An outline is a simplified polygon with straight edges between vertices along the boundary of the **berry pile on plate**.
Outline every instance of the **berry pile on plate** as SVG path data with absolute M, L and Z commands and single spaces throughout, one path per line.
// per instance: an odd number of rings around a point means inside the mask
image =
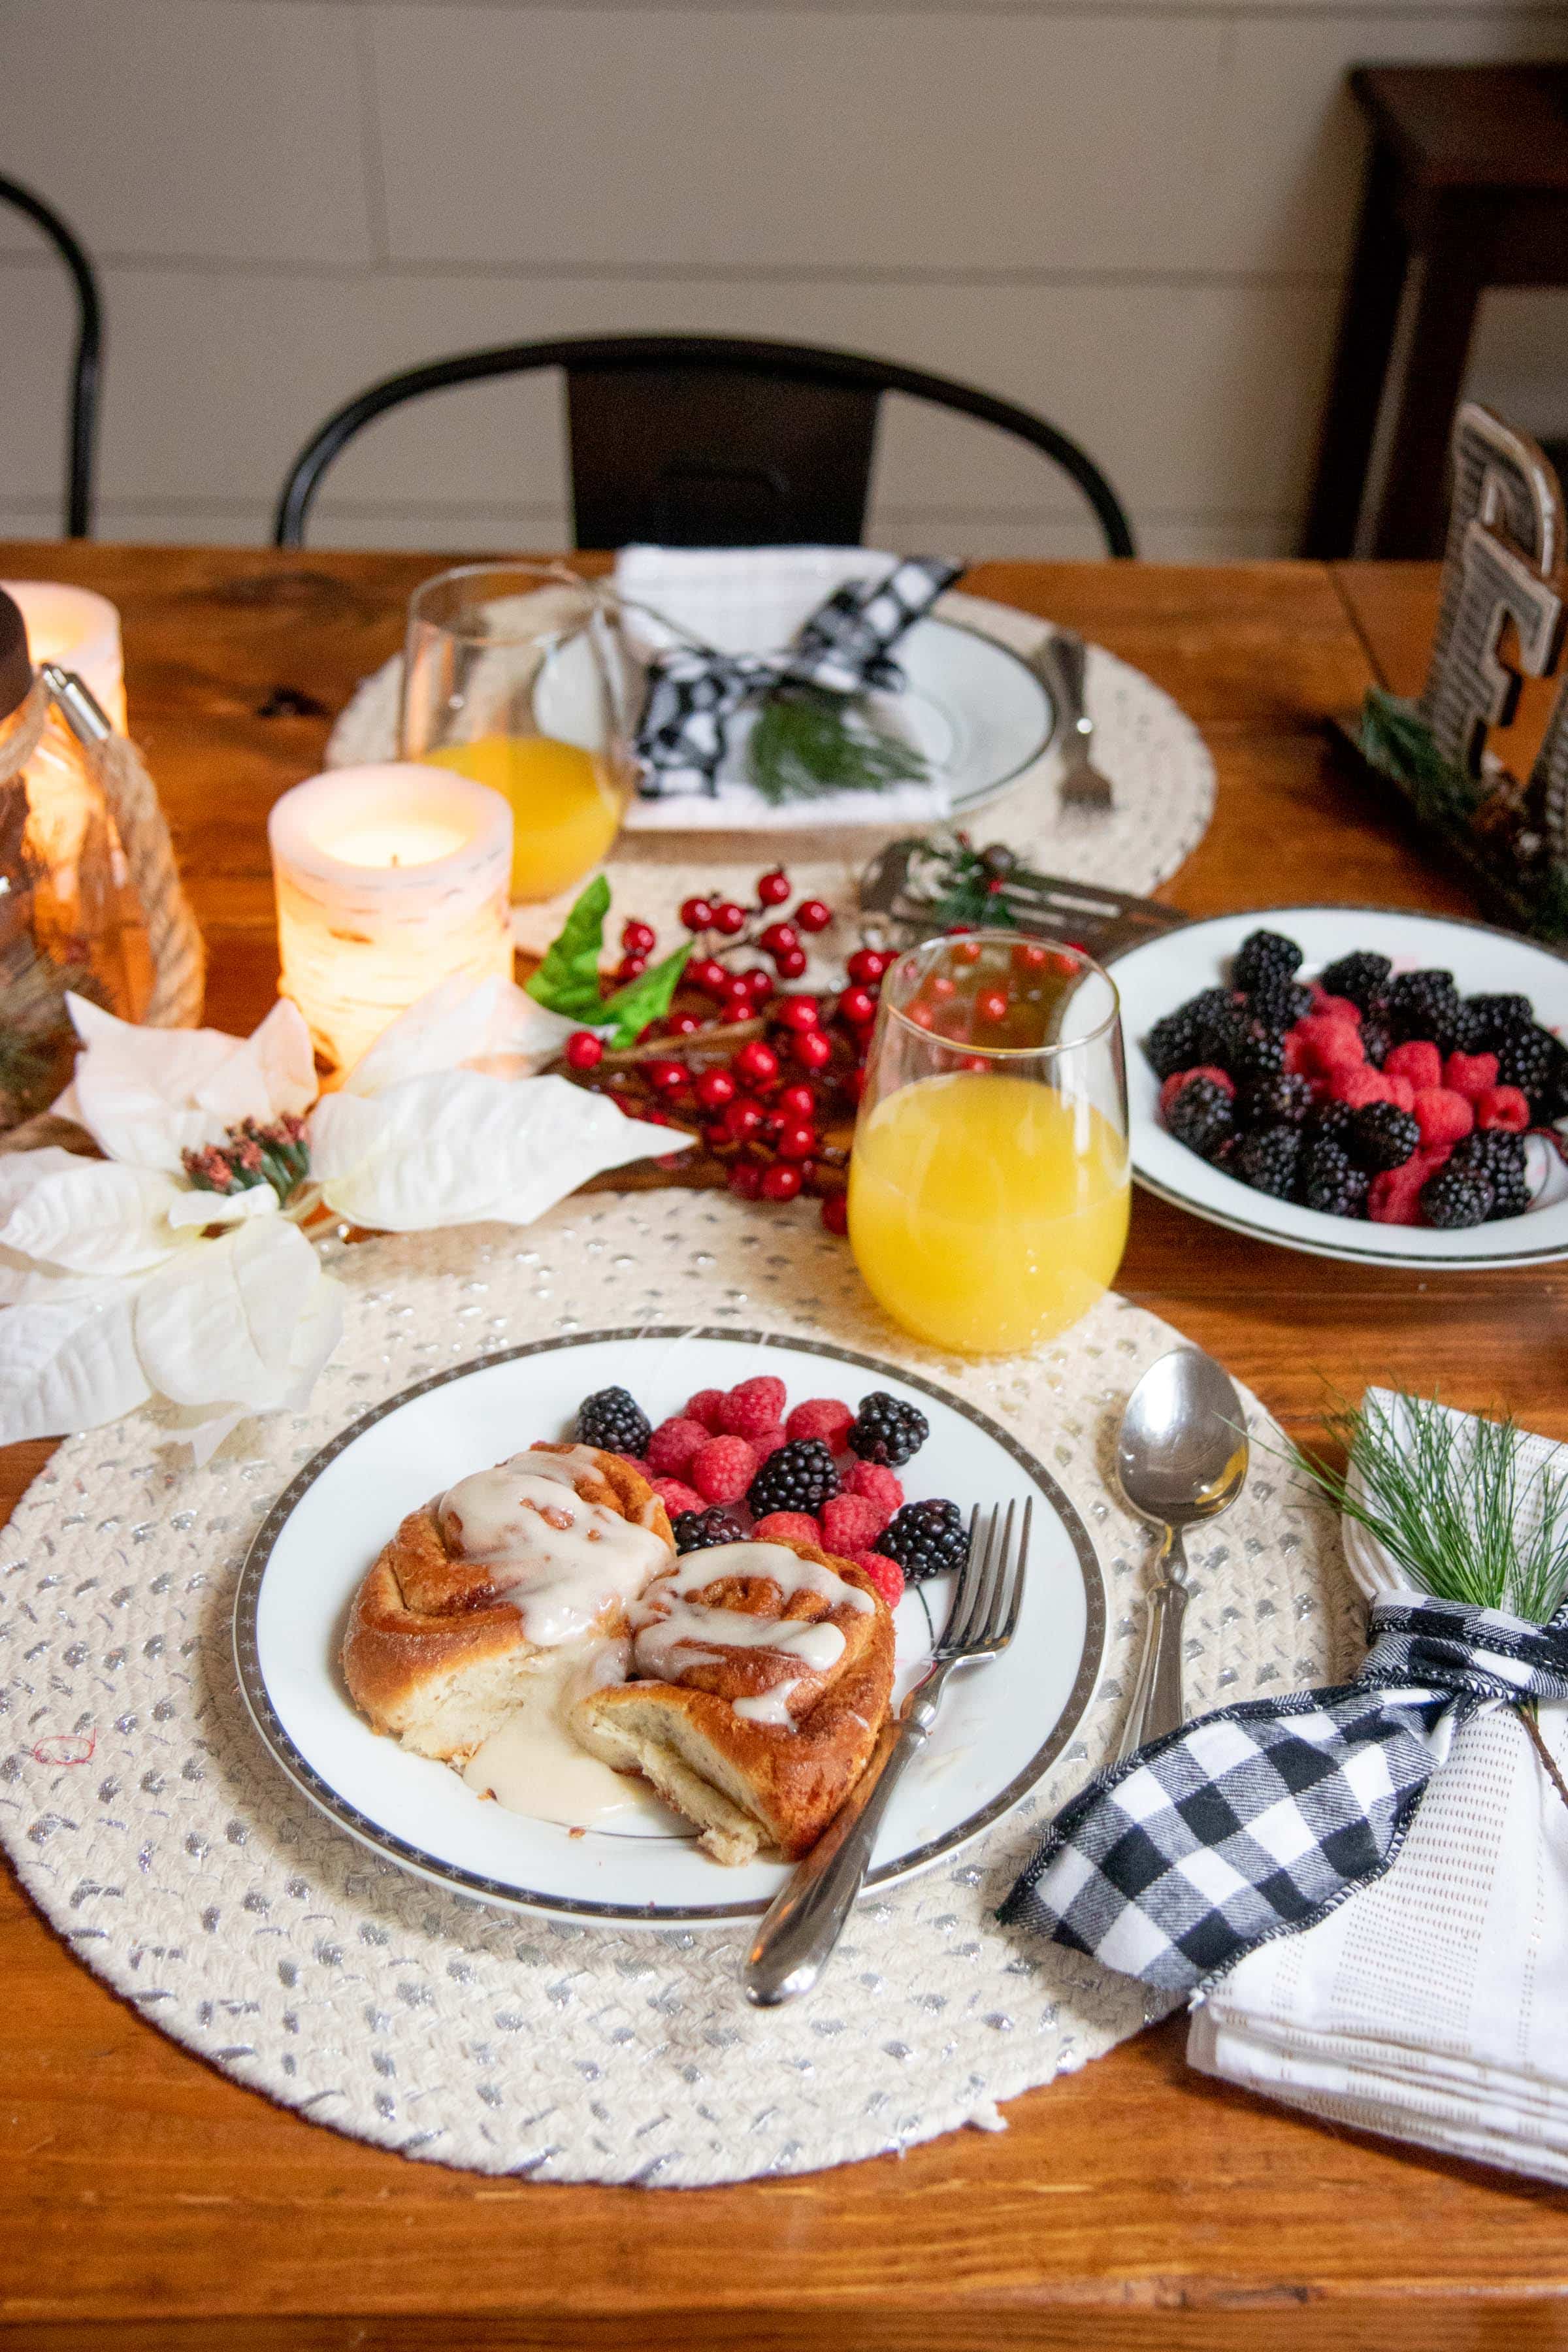
M 575 1423 L 578 1442 L 624 1455 L 647 1478 L 666 1506 L 679 1553 L 750 1539 L 806 1541 L 863 1568 L 891 1607 L 910 1582 L 955 1569 L 964 1558 L 968 1536 L 957 1504 L 941 1497 L 907 1503 L 899 1473 L 929 1436 L 929 1423 L 920 1410 L 885 1391 L 873 1391 L 857 1408 L 837 1398 L 810 1398 L 789 1409 L 785 1383 L 773 1376 L 757 1376 L 727 1390 L 701 1389 L 674 1415 L 655 1426 L 623 1387 L 602 1389 L 583 1401 Z
M 1525 1136 L 1568 1113 L 1568 1048 L 1537 1023 L 1524 995 L 1460 995 L 1448 971 L 1394 971 L 1388 957 L 1362 950 L 1340 958 L 1306 985 L 1298 979 L 1303 953 L 1292 940 L 1264 929 L 1250 934 L 1233 960 L 1230 986 L 1207 989 L 1155 1024 L 1143 1046 L 1161 1085 L 1161 1116 L 1173 1138 L 1251 1189 L 1330 1215 L 1455 1230 L 1519 1215 L 1531 1205 Z

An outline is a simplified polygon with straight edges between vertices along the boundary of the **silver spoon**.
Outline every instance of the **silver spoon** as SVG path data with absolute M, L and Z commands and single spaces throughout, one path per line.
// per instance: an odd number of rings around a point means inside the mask
M 1189 1586 L 1182 1531 L 1217 1517 L 1237 1501 L 1247 1475 L 1249 1451 L 1241 1402 L 1231 1381 L 1217 1361 L 1195 1348 L 1178 1348 L 1157 1360 L 1139 1381 L 1125 1408 L 1118 1438 L 1117 1470 L 1123 1494 L 1132 1508 L 1162 1528 L 1164 1534 L 1149 1597 L 1149 1629 L 1119 1758 L 1186 1721 L 1182 1685 L 1182 1633 Z

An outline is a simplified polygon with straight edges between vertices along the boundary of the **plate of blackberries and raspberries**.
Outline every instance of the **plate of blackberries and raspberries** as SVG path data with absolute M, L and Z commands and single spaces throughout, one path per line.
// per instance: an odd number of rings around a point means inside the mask
M 1294 907 L 1200 921 L 1128 952 L 1115 965 L 1127 1040 L 1133 1172 L 1149 1190 L 1234 1230 L 1321 1255 L 1386 1265 L 1538 1264 L 1568 1256 L 1568 963 L 1538 945 L 1484 924 L 1378 908 Z
M 493 1465 L 526 1467 L 534 1444 L 621 1456 L 656 1495 L 674 1545 L 651 1575 L 710 1552 L 721 1579 L 728 1548 L 802 1544 L 854 1570 L 892 1611 L 895 1705 L 926 1663 L 946 1617 L 973 1509 L 1032 1502 L 1033 1527 L 1019 1625 L 1008 1650 L 982 1675 L 954 1680 L 930 1745 L 901 1780 L 877 1843 L 870 1884 L 888 1884 L 950 1855 L 1018 1803 L 1063 1750 L 1091 1700 L 1105 1643 L 1106 1594 L 1091 1541 L 1071 1503 L 1041 1464 L 1002 1425 L 915 1373 L 829 1345 L 739 1329 L 643 1328 L 598 1331 L 524 1345 L 424 1381 L 367 1414 L 303 1467 L 264 1521 L 242 1571 L 233 1621 L 239 1682 L 256 1727 L 279 1765 L 320 1808 L 384 1859 L 485 1902 L 626 1927 L 721 1926 L 760 1914 L 786 1879 L 785 1864 L 762 1857 L 724 1867 L 700 1848 L 696 1832 L 629 1775 L 624 1807 L 568 1818 L 577 1790 L 551 1779 L 551 1811 L 529 1769 L 519 1784 L 473 1780 L 474 1755 L 380 1733 L 355 1701 L 340 1663 L 384 1545 Z M 386 1642 L 405 1628 L 392 1591 L 376 1587 L 373 1630 Z M 406 1662 L 380 1694 L 386 1706 L 415 1705 Z M 457 1690 L 425 1675 L 417 1706 L 446 1705 Z M 644 1673 L 634 1632 L 612 1680 Z M 497 1569 L 472 1605 L 491 1613 L 505 1580 Z M 595 1638 L 590 1688 L 605 1680 Z

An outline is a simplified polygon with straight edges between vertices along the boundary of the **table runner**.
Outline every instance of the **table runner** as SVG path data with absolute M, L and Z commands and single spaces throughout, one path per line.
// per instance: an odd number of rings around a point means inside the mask
M 1180 866 L 1205 835 L 1214 808 L 1215 772 L 1210 754 L 1192 719 L 1152 680 L 1101 646 L 1089 647 L 1085 696 L 1096 726 L 1095 755 L 1117 787 L 1116 805 L 1110 814 L 1062 807 L 1057 789 L 1061 762 L 1053 749 L 983 809 L 953 821 L 973 826 L 976 840 L 1004 839 L 1039 869 L 1055 876 L 1146 895 Z M 832 834 L 816 856 L 805 855 L 810 836 L 786 830 L 731 833 L 623 832 L 607 864 L 617 919 L 635 914 L 655 925 L 666 948 L 679 939 L 679 904 L 697 887 L 749 903 L 757 872 L 777 860 L 786 866 L 799 895 L 816 895 L 837 908 L 853 908 L 857 879 L 873 854 L 905 825 Z M 402 657 L 395 656 L 363 681 L 334 726 L 325 757 L 330 767 L 395 758 Z M 1026 654 L 1049 633 L 1036 614 L 952 590 L 938 602 L 937 612 Z M 542 952 L 559 929 L 575 891 L 514 910 L 514 937 L 530 952 Z
M 695 2185 L 811 2169 L 910 2146 L 968 2121 L 995 2126 L 997 2103 L 1104 2053 L 1169 2005 L 1085 1959 L 998 1927 L 992 1914 L 1056 1806 L 1111 1753 L 1138 1639 L 1151 1536 L 1112 1499 L 1106 1482 L 1120 1406 L 1139 1373 L 1176 1335 L 1115 1295 L 1034 1359 L 964 1364 L 908 1341 L 868 1306 L 848 1255 L 805 1202 L 763 1215 L 722 1195 L 668 1191 L 574 1198 L 522 1233 L 491 1227 L 384 1240 L 341 1251 L 333 1268 L 350 1290 L 347 1335 L 305 1412 L 249 1424 L 199 1472 L 172 1448 L 152 1411 L 64 1444 L 0 1537 L 0 1834 L 26 1886 L 74 1952 L 162 2030 L 243 2083 L 348 2134 L 432 2161 L 546 2179 Z M 236 1688 L 228 1628 L 235 1575 L 268 1504 L 325 1439 L 369 1407 L 437 1368 L 533 1338 L 644 1319 L 760 1326 L 854 1346 L 919 1370 L 993 1414 L 1035 1450 L 1078 1506 L 1099 1551 L 1110 1600 L 1106 1672 L 1079 1732 L 1032 1797 L 973 1847 L 858 1908 L 829 1977 L 811 2000 L 775 2012 L 748 2011 L 736 1981 L 744 1933 L 619 1933 L 500 1913 L 424 1885 L 357 1847 L 292 1789 L 259 1748 Z M 1266 1446 L 1280 1441 L 1244 1391 L 1249 1422 L 1264 1437 L 1243 1502 L 1194 1548 L 1186 1666 L 1194 1707 L 1344 1673 L 1358 1648 L 1360 1611 L 1328 1507 L 1290 1486 Z

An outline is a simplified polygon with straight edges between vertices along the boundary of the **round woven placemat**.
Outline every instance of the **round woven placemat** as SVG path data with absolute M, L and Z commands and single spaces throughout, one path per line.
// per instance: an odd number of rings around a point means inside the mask
M 846 1249 L 805 1205 L 764 1215 L 721 1195 L 672 1192 L 572 1200 L 523 1233 L 491 1227 L 374 1242 L 342 1252 L 335 1268 L 350 1291 L 347 1335 L 306 1412 L 251 1423 L 198 1471 L 146 1412 L 64 1444 L 0 1536 L 0 1833 L 28 1891 L 75 1952 L 158 2027 L 244 2084 L 353 2137 L 455 2166 L 545 2179 L 692 2185 L 814 2168 L 905 2147 L 969 2121 L 996 2124 L 994 2104 L 1103 2053 L 1161 2011 L 1134 1983 L 994 1923 L 992 1912 L 1058 1804 L 1111 1753 L 1137 1635 L 1150 1538 L 1113 1500 L 1106 1479 L 1112 1430 L 1130 1385 L 1174 1334 L 1113 1295 L 1060 1342 L 1032 1359 L 964 1364 L 912 1345 L 868 1307 Z M 1079 1735 L 1033 1796 L 973 1847 L 858 1909 L 829 1978 L 798 2008 L 750 2011 L 737 1984 L 742 1933 L 616 1933 L 504 1914 L 414 1880 L 361 1849 L 300 1797 L 261 1750 L 237 1691 L 228 1622 L 238 1566 L 271 1501 L 320 1444 L 370 1406 L 437 1368 L 530 1339 L 646 1319 L 760 1327 L 840 1341 L 917 1369 L 994 1415 L 1033 1449 L 1077 1503 L 1099 1550 L 1110 1601 L 1106 1674 Z M 1343 1570 L 1335 1519 L 1260 1448 L 1245 1498 L 1196 1549 L 1186 1664 L 1193 1706 L 1341 1675 L 1355 1654 L 1360 1604 Z
M 1058 793 L 1059 754 L 1053 749 L 972 818 L 979 839 L 1002 838 L 1042 872 L 1146 896 L 1185 860 L 1207 829 L 1215 796 L 1214 763 L 1194 724 L 1154 681 L 1102 647 L 1089 646 L 1085 697 L 1096 728 L 1095 758 L 1116 784 L 1115 806 L 1106 814 L 1062 807 Z M 876 851 L 908 825 L 886 830 L 622 832 L 605 866 L 618 916 L 635 914 L 654 924 L 667 946 L 679 935 L 678 907 L 698 887 L 748 903 L 758 869 L 777 858 L 786 866 L 799 893 L 849 909 L 858 876 Z M 363 682 L 335 724 L 325 754 L 331 767 L 395 758 L 402 663 L 395 656 Z M 1050 634 L 1039 617 L 987 600 L 950 591 L 936 610 L 1026 654 Z M 555 898 L 514 908 L 514 937 L 524 950 L 540 953 L 556 935 L 576 887 Z

